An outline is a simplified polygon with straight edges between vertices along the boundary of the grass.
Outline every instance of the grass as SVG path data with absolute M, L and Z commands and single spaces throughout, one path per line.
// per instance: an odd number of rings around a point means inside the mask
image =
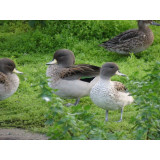
M 25 73 L 23 75 L 19 75 L 20 81 L 20 85 L 16 93 L 9 98 L 0 102 L 0 128 L 8 128 L 12 127 L 28 129 L 37 132 L 44 133 L 48 133 L 48 126 L 45 125 L 46 119 L 44 115 L 48 112 L 50 105 L 38 96 L 41 94 L 41 87 L 35 85 L 39 84 L 41 80 L 46 80 L 45 74 L 47 66 L 45 64 L 51 60 L 52 60 L 53 54 L 57 49 L 66 48 L 71 50 L 74 52 L 76 59 L 76 64 L 86 63 L 94 65 L 100 66 L 106 62 L 114 62 L 118 64 L 121 72 L 129 76 L 129 82 L 126 78 L 114 76 L 113 79 L 124 83 L 129 90 L 135 87 L 130 85 L 130 81 L 141 81 L 142 77 L 146 75 L 145 69 L 149 69 L 156 61 L 160 61 L 160 48 L 159 43 L 160 27 L 150 27 L 154 33 L 155 37 L 154 43 L 146 50 L 136 55 L 124 56 L 109 52 L 103 48 L 98 46 L 102 42 L 113 37 L 118 34 L 130 28 L 136 28 L 136 21 L 47 21 L 43 24 L 37 20 L 35 25 L 29 25 L 28 21 L 0 21 L 0 58 L 5 57 L 10 58 L 16 62 L 18 71 L 19 70 Z M 133 104 L 124 108 L 123 120 L 120 124 L 113 121 L 120 119 L 120 111 L 109 111 L 109 122 L 105 123 L 105 111 L 99 108 L 91 102 L 89 96 L 81 99 L 79 106 L 84 106 L 86 105 L 91 106 L 90 113 L 96 113 L 95 117 L 101 125 L 103 125 L 106 132 L 119 134 L 123 133 L 129 139 L 134 139 L 132 134 L 134 124 L 130 123 L 131 117 L 135 117 L 138 113 L 137 107 L 133 105 Z M 74 102 L 74 100 L 63 100 L 63 103 Z M 125 139 L 125 137 L 121 137 L 121 139 Z M 71 108 L 67 109 L 71 111 Z

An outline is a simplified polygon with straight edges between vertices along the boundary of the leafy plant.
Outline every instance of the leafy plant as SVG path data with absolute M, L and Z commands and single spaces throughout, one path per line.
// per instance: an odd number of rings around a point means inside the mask
M 135 139 L 160 139 L 160 96 L 159 98 L 160 92 L 160 63 L 158 62 L 153 66 L 151 66 L 152 69 L 145 71 L 149 73 L 141 79 L 144 80 L 139 82 L 134 82 L 137 86 L 136 90 L 134 92 L 135 96 L 136 94 L 135 102 L 135 106 L 139 106 L 136 108 L 138 109 L 138 113 L 137 117 L 132 117 L 132 123 L 135 123 L 135 125 L 133 129 L 135 130 L 134 133 Z
M 68 139 L 78 139 L 82 140 L 93 139 L 108 139 L 112 136 L 113 139 L 117 139 L 117 137 L 110 133 L 107 133 L 105 129 L 103 129 L 103 125 L 101 124 L 96 120 L 94 115 L 87 111 L 91 108 L 88 106 L 83 106 L 85 107 L 77 106 L 73 106 L 70 110 L 64 106 L 59 98 L 58 99 L 56 98 L 54 103 L 55 104 L 50 107 L 48 114 L 46 114 L 45 118 L 47 118 L 46 125 L 50 125 L 49 130 L 47 135 L 52 139 L 57 139 L 61 140 Z

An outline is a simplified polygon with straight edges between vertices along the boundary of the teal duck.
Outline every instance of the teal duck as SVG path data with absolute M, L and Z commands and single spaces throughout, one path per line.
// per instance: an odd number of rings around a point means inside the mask
M 118 67 L 115 63 L 109 62 L 103 65 L 100 71 L 100 76 L 99 80 L 92 88 L 90 92 L 90 97 L 94 104 L 95 104 L 101 108 L 106 110 L 106 119 L 104 120 L 108 121 L 108 111 L 111 110 L 116 110 L 120 109 L 121 111 L 121 117 L 119 121 L 118 122 L 122 121 L 122 117 L 123 111 L 124 106 L 131 104 L 134 101 L 132 96 L 130 96 L 129 92 L 127 92 L 125 87 L 122 83 L 118 82 L 114 82 L 110 80 L 112 76 L 113 76 L 116 74 L 121 76 L 125 76 L 125 75 L 119 72 L 119 68 Z
M 11 60 L 7 58 L 2 58 L 4 59 L 0 59 L 0 100 L 3 100 L 9 97 L 14 93 L 15 93 L 19 85 L 19 79 L 17 75 L 14 73 L 23 73 L 16 70 L 16 68 L 15 63 Z
M 139 20 L 138 23 L 138 29 L 134 29 L 128 30 L 115 37 L 112 39 L 102 43 L 100 46 L 102 46 L 108 50 L 112 52 L 116 52 L 117 53 L 126 55 L 130 53 L 137 53 L 143 51 L 149 47 L 153 42 L 154 38 L 153 32 L 151 30 L 148 26 L 151 25 L 155 25 L 160 26 L 160 24 L 157 23 L 151 20 Z
M 90 90 L 91 88 L 95 83 L 97 81 L 100 70 L 100 67 L 95 66 L 87 64 L 83 64 L 75 65 L 75 57 L 72 51 L 65 49 L 59 49 L 61 50 L 57 50 L 54 54 L 53 59 L 51 62 L 47 63 L 48 67 L 46 72 L 46 76 L 49 77 L 48 83 L 49 87 L 58 90 L 56 91 L 53 90 L 53 93 L 61 97 L 61 98 L 72 99 L 76 99 L 76 102 L 73 104 L 67 104 L 67 106 L 76 105 L 79 103 L 81 97 L 88 96 L 89 96 Z

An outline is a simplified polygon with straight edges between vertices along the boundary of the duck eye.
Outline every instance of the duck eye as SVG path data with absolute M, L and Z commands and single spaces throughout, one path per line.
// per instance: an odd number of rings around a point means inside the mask
M 110 68 L 114 68 L 114 66 L 110 66 Z
M 64 56 L 64 55 L 60 55 L 59 58 L 65 57 Z

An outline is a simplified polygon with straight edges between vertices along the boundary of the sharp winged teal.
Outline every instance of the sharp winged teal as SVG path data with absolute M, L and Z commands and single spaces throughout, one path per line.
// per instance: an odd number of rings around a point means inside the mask
M 57 89 L 57 91 L 53 91 L 53 93 L 63 98 L 72 99 L 76 99 L 76 100 L 75 104 L 67 104 L 67 106 L 76 105 L 79 103 L 80 98 L 85 96 L 89 96 L 90 90 L 92 86 L 96 83 L 100 71 L 100 67 L 95 66 L 87 64 L 74 65 L 75 61 L 75 57 L 72 51 L 65 49 L 60 49 L 55 52 L 53 57 L 53 61 L 47 63 L 48 67 L 46 72 L 46 76 L 50 78 L 48 84 L 51 88 L 56 89 Z
M 117 53 L 126 55 L 130 53 L 137 53 L 142 51 L 146 49 L 153 43 L 154 37 L 153 33 L 149 27 L 147 26 L 151 25 L 155 25 L 160 26 L 160 24 L 157 23 L 151 20 L 139 20 L 138 23 L 138 29 L 132 29 L 124 32 L 117 36 L 112 39 L 102 43 L 100 46 L 102 46 L 108 50 L 112 52 L 116 52 Z
M 0 100 L 3 100 L 9 97 L 14 93 L 15 93 L 19 85 L 19 79 L 17 75 L 14 73 L 23 73 L 18 71 L 17 71 L 15 67 L 16 67 L 14 62 L 11 60 L 7 58 L 2 58 L 4 59 L 0 59 Z
M 119 72 L 119 68 L 118 67 L 115 63 L 109 62 L 103 65 L 100 71 L 100 78 L 98 82 L 92 87 L 90 94 L 91 99 L 93 102 L 95 104 L 101 108 L 106 110 L 106 121 L 108 121 L 108 110 L 114 110 L 121 109 L 121 117 L 119 121 L 118 122 L 122 121 L 122 117 L 123 111 L 124 106 L 131 104 L 133 101 L 133 97 L 129 95 L 129 94 L 126 90 L 123 84 L 119 82 L 115 82 L 113 83 L 110 79 L 112 76 L 116 74 L 121 76 L 125 76 L 125 75 Z

